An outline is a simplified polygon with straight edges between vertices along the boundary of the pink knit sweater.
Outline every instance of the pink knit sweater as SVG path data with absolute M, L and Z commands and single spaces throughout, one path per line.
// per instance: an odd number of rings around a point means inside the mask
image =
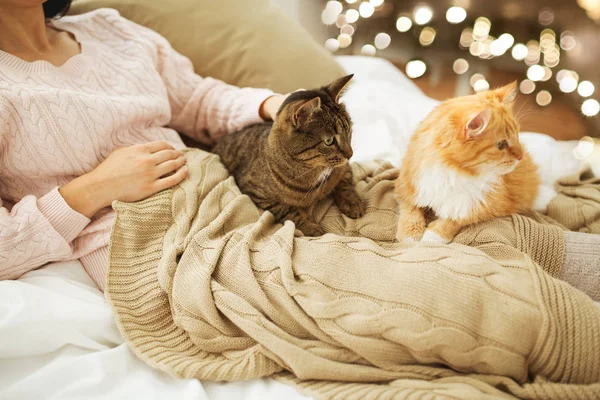
M 190 61 L 173 50 L 167 41 L 155 32 L 124 19 L 114 10 L 103 9 L 85 15 L 68 17 L 52 22 L 56 28 L 72 33 L 80 44 L 82 51 L 58 68 L 45 61 L 26 62 L 0 50 L 0 279 L 14 279 L 49 262 L 78 259 L 99 288 L 103 290 L 107 264 L 107 247 L 114 213 L 111 208 L 103 210 L 91 220 L 71 209 L 60 195 L 57 188 L 94 169 L 116 148 L 157 140 L 165 140 L 177 148 L 184 148 L 176 130 L 205 143 L 211 143 L 223 135 L 260 121 L 259 106 L 272 92 L 263 89 L 237 88 L 217 80 L 196 75 Z

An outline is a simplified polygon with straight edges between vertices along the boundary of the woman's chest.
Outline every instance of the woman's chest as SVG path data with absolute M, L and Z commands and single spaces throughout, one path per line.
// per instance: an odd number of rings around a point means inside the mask
M 131 144 L 132 137 L 139 136 L 150 129 L 167 125 L 171 117 L 171 113 L 167 93 L 158 73 L 145 63 L 126 62 L 117 60 L 105 62 L 101 59 L 95 64 L 82 69 L 81 75 L 44 74 L 33 76 L 18 82 L 2 76 L 0 71 L 0 151 L 3 163 L 10 162 L 20 165 L 19 173 L 36 173 L 42 163 L 44 168 L 65 171 L 63 164 L 78 165 L 83 172 L 96 165 L 116 147 Z

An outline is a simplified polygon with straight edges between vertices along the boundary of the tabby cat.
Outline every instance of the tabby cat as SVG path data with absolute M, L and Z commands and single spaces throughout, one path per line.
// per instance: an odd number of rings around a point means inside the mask
M 403 242 L 420 240 L 447 243 L 466 225 L 516 213 L 525 213 L 533 208 L 540 185 L 540 178 L 532 159 L 519 142 L 519 124 L 513 112 L 513 104 L 517 93 L 516 82 L 501 88 L 445 101 L 429 114 L 417 129 L 409 144 L 396 184 L 396 194 L 400 204 L 400 214 L 396 236 L 398 241 Z M 431 209 L 439 218 L 426 227 L 425 209 Z
M 338 101 L 353 75 L 349 75 L 319 89 L 294 92 L 282 104 L 274 121 L 251 126 L 238 132 L 223 137 L 213 149 L 227 169 L 234 177 L 240 190 L 251 198 L 257 206 L 274 214 L 278 221 L 291 220 L 306 236 L 319 236 L 325 233 L 323 228 L 310 217 L 309 210 L 314 204 L 332 193 L 336 204 L 343 213 L 353 219 L 361 217 L 365 210 L 365 205 L 353 186 L 353 176 L 348 162 L 353 153 L 351 147 L 352 123 L 344 105 Z

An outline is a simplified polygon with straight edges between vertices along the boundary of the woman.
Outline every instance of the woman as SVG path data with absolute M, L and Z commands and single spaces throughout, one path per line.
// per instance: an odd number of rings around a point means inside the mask
M 263 89 L 237 88 L 216 80 L 196 75 L 189 60 L 174 51 L 166 40 L 156 33 L 122 18 L 113 10 L 100 10 L 84 15 L 54 19 L 65 14 L 71 0 L 0 0 L 0 207 L 0 245 L 0 279 L 13 279 L 48 262 L 79 259 L 98 287 L 103 290 L 108 258 L 108 242 L 114 213 L 110 207 L 113 200 L 136 201 L 182 182 L 187 172 L 181 149 L 185 148 L 176 130 L 209 145 L 223 135 L 274 116 L 285 97 Z M 598 263 L 600 248 L 599 236 L 571 233 L 565 236 L 568 248 L 563 277 L 600 300 L 600 278 L 592 263 Z M 579 266 L 585 266 L 590 279 L 583 278 Z
M 121 18 L 115 10 L 101 10 L 85 15 L 55 19 L 67 13 L 71 0 L 0 0 L 0 196 L 6 208 L 13 204 L 11 211 L 0 207 L 0 279 L 13 279 L 48 262 L 79 259 L 98 287 L 103 290 L 107 263 L 107 248 L 113 212 L 110 207 L 113 200 L 136 201 L 177 184 L 186 177 L 187 171 L 181 149 L 185 148 L 176 130 L 206 144 L 212 143 L 222 135 L 238 130 L 244 126 L 272 118 L 285 97 L 264 89 L 238 88 L 210 78 L 202 78 L 194 73 L 190 61 L 174 51 L 166 40 L 154 32 Z

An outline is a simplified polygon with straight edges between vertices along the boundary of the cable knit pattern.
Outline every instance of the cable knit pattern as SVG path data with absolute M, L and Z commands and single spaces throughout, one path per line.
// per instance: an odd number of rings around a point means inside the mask
M 45 61 L 26 62 L 0 50 L 0 199 L 0 247 L 0 279 L 13 279 L 48 262 L 81 258 L 83 265 L 99 287 L 103 288 L 107 262 L 107 247 L 114 214 L 111 209 L 103 210 L 91 221 L 69 208 L 56 189 L 78 176 L 91 171 L 118 147 L 163 139 L 179 149 L 185 147 L 175 130 L 186 134 L 202 143 L 211 144 L 221 136 L 261 120 L 258 113 L 259 106 L 273 92 L 266 90 L 234 87 L 217 80 L 196 75 L 190 61 L 173 50 L 167 41 L 156 33 L 123 18 L 114 10 L 102 9 L 84 15 L 67 17 L 50 22 L 58 29 L 72 33 L 80 44 L 82 51 L 58 68 Z
M 562 229 L 524 217 L 507 218 L 465 228 L 460 244 L 442 245 L 427 243 L 401 244 L 393 242 L 398 209 L 393 191 L 395 175 L 389 164 L 374 162 L 352 166 L 357 190 L 369 204 L 366 214 L 355 221 L 345 217 L 329 198 L 317 206 L 316 214 L 330 233 L 318 238 L 299 236 L 291 222 L 275 223 L 272 213 L 260 211 L 239 189 L 215 155 L 195 150 L 187 153 L 191 176 L 175 187 L 134 204 L 116 203 L 117 217 L 111 238 L 107 291 L 119 328 L 133 351 L 144 361 L 171 374 L 189 378 L 230 381 L 273 375 L 319 399 L 479 399 L 520 398 L 549 400 L 600 398 L 600 310 L 585 294 L 551 276 L 564 253 Z

